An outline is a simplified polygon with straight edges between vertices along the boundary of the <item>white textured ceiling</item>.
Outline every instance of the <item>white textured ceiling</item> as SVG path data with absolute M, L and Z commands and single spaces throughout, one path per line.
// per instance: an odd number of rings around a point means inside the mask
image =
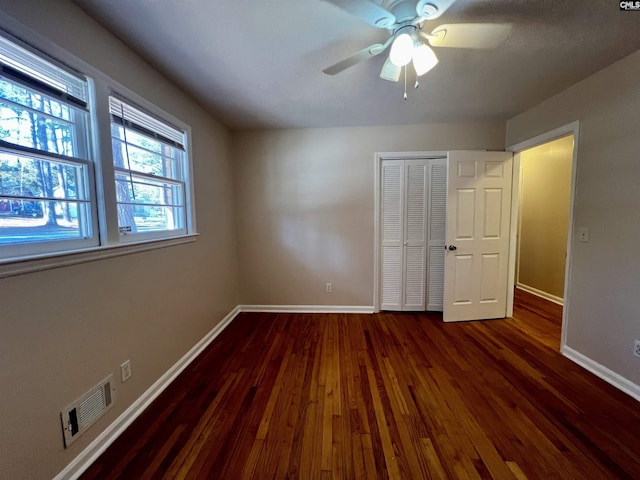
M 323 0 L 74 0 L 82 8 L 199 101 L 231 129 L 389 125 L 487 120 L 506 120 L 640 48 L 640 12 L 621 12 L 617 0 L 457 0 L 442 17 L 426 24 L 429 31 L 441 23 L 508 22 L 514 26 L 506 40 L 495 50 L 437 49 L 440 64 L 420 79 L 420 88 L 415 90 L 409 85 L 409 101 L 403 101 L 403 82 L 396 84 L 379 79 L 384 53 L 334 76 L 324 75 L 321 70 L 373 43 L 383 43 L 388 37 L 387 30 L 377 29 Z

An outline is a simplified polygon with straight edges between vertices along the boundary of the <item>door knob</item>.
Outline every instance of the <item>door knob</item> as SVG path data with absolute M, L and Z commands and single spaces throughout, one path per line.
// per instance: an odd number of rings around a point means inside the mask
M 449 245 L 448 248 L 448 250 L 453 251 L 457 250 L 457 247 L 454 245 Z

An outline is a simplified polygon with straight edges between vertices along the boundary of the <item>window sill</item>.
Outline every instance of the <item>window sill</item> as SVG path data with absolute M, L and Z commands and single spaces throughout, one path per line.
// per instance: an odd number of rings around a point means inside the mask
M 100 260 L 183 244 L 195 242 L 198 237 L 198 233 L 164 239 L 110 246 L 104 246 L 66 252 L 58 252 L 35 257 L 30 257 L 18 259 L 10 259 L 0 260 L 0 279 L 29 273 L 52 269 Z

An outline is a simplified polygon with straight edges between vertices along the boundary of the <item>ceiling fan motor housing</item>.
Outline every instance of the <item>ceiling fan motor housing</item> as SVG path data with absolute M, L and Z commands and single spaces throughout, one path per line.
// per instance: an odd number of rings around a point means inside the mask
M 411 21 L 415 19 L 417 14 L 417 8 L 415 0 L 396 0 L 389 2 L 386 6 L 387 9 L 392 12 L 395 17 L 396 21 L 396 25 Z M 426 0 L 421 0 L 420 3 L 424 3 L 422 2 Z

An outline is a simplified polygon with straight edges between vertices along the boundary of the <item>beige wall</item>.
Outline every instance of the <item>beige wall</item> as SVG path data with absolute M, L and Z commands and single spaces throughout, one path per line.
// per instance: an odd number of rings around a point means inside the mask
M 573 145 L 573 136 L 568 136 L 522 152 L 520 156 L 520 197 L 517 283 L 525 287 L 530 287 L 555 297 L 563 298 L 565 271 L 565 262 L 570 202 Z
M 576 120 L 581 121 L 577 146 L 577 176 L 574 218 L 574 233 L 581 226 L 590 227 L 591 241 L 583 244 L 572 238 L 572 255 L 569 291 L 564 295 L 568 305 L 567 345 L 637 385 L 640 385 L 640 360 L 632 355 L 633 339 L 640 339 L 640 303 L 637 299 L 640 282 L 640 256 L 637 249 L 640 236 L 640 196 L 637 191 L 640 180 L 640 136 L 637 129 L 640 122 L 640 50 L 528 111 L 507 122 L 506 145 L 513 145 Z
M 69 2 L 50 0 L 3 0 L 0 5 L 3 10 L 178 118 L 192 126 L 198 228 L 201 235 L 195 243 L 0 280 L 0 479 L 49 479 L 58 473 L 93 439 L 225 316 L 238 302 L 236 274 L 232 180 L 228 133 L 199 106 Z M 63 448 L 59 411 L 111 372 L 116 374 L 117 402 L 111 411 L 67 450 Z M 119 366 L 125 359 L 131 359 L 133 376 L 125 385 L 119 382 Z M 0 21 L 5 27 L 13 22 L 2 15 Z
M 374 228 L 374 152 L 395 151 L 436 151 L 454 149 L 504 149 L 504 125 L 497 123 L 472 124 L 443 124 L 378 127 L 277 130 L 233 133 L 233 141 L 236 182 L 236 199 L 241 291 L 241 300 L 243 304 L 373 306 Z M 333 293 L 325 293 L 325 282 L 333 283 Z
M 0 280 L 0 479 L 46 479 L 56 474 L 239 302 L 247 304 L 279 304 L 372 305 L 373 267 L 374 151 L 393 151 L 504 148 L 505 128 L 499 123 L 421 125 L 393 127 L 260 131 L 229 134 L 206 112 L 67 0 L 0 0 L 1 9 L 192 126 L 198 228 L 201 235 L 196 243 Z M 635 192 L 640 176 L 637 160 L 640 143 L 636 130 L 640 119 L 640 53 L 636 53 L 537 107 L 509 121 L 506 133 L 508 146 L 577 119 L 581 120 L 575 224 L 591 227 L 591 243 L 574 245 L 568 336 L 569 345 L 638 384 L 640 380 L 637 360 L 630 355 L 632 338 L 639 338 L 640 305 L 634 300 L 640 279 L 640 260 L 634 249 L 640 230 L 640 198 Z M 63 450 L 58 411 L 125 361 L 132 360 L 133 378 L 125 384 L 118 384 L 118 400 L 113 410 L 67 450 Z M 324 294 L 324 282 L 332 281 L 335 293 Z M 0 14 L 0 23 L 6 26 L 13 22 Z

